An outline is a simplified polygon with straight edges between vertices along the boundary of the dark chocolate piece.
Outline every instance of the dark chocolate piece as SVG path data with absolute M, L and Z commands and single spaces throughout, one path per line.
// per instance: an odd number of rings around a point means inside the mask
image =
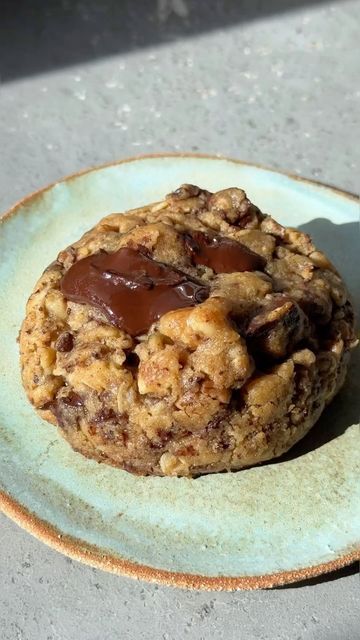
M 74 302 L 92 305 L 102 310 L 111 323 L 123 329 L 133 337 L 147 332 L 152 323 L 169 311 L 186 307 L 191 307 L 205 300 L 209 294 L 209 288 L 200 281 L 169 265 L 153 260 L 142 246 L 137 249 L 124 247 L 111 254 L 101 253 L 84 258 L 73 265 L 62 278 L 61 291 L 66 298 Z
M 248 271 L 262 270 L 266 264 L 266 260 L 261 256 L 255 253 L 242 244 L 229 238 L 214 235 L 210 235 L 200 232 L 195 232 L 191 235 L 185 234 L 184 238 L 185 242 L 185 246 L 194 265 L 203 265 L 209 267 L 216 273 L 228 273 Z
M 62 332 L 64 333 L 60 334 L 55 343 L 55 349 L 60 352 L 69 352 L 72 350 L 73 346 L 73 335 L 69 332 Z

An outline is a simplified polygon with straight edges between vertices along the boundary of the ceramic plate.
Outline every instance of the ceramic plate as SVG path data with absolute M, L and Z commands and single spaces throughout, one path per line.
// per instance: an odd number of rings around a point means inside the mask
M 244 188 L 255 203 L 287 225 L 297 225 L 309 232 L 339 267 L 355 297 L 359 302 L 359 282 L 356 267 L 358 244 L 358 205 L 353 195 L 258 167 L 218 158 L 183 156 L 160 156 L 134 159 L 91 170 L 61 181 L 24 199 L 6 214 L 0 227 L 0 372 L 0 505 L 5 513 L 34 535 L 73 558 L 110 571 L 174 585 L 210 589 L 227 589 L 266 587 L 302 579 L 343 566 L 359 557 L 360 488 L 359 481 L 360 464 L 358 431 L 360 362 L 355 352 L 347 385 L 309 436 L 282 460 L 240 472 L 209 475 L 194 480 L 173 478 L 138 477 L 87 459 L 73 452 L 52 426 L 40 420 L 27 402 L 20 381 L 16 339 L 27 298 L 43 269 L 53 260 L 59 250 L 74 241 L 104 215 L 156 201 L 185 181 L 213 190 L 236 185 Z

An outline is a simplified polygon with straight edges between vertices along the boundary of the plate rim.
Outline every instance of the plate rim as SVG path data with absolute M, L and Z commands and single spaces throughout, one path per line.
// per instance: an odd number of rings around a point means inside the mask
M 125 559 L 95 545 L 87 543 L 76 537 L 64 534 L 53 525 L 39 517 L 5 491 L 0 490 L 0 510 L 23 529 L 55 550 L 77 561 L 116 574 L 177 587 L 211 591 L 231 591 L 241 589 L 248 590 L 269 588 L 306 580 L 341 568 L 360 560 L 360 547 L 354 548 L 331 561 L 294 570 L 254 576 L 205 576 L 156 568 Z M 123 164 L 147 159 L 186 158 L 214 160 L 224 160 L 232 163 L 264 170 L 285 176 L 297 181 L 321 187 L 354 202 L 359 202 L 359 196 L 328 184 L 269 167 L 261 164 L 245 161 L 221 155 L 180 152 L 165 152 L 153 154 L 142 154 L 89 167 L 66 176 L 32 192 L 19 200 L 0 216 L 0 223 L 3 223 L 16 213 L 22 206 L 37 198 L 57 185 L 96 171 Z
M 76 537 L 62 533 L 58 528 L 37 516 L 10 496 L 5 491 L 0 491 L 0 510 L 23 529 L 39 540 L 58 552 L 82 563 L 114 574 L 169 586 L 196 590 L 215 591 L 225 591 L 267 589 L 310 579 L 342 568 L 360 560 L 360 548 L 356 548 L 333 560 L 320 564 L 289 571 L 284 571 L 256 576 L 204 576 L 196 574 L 166 570 L 124 559 L 94 544 L 87 543 Z
M 333 192 L 353 202 L 359 202 L 359 196 L 353 192 L 341 189 L 331 184 L 308 178 L 261 164 L 217 154 L 195 153 L 187 152 L 160 152 L 162 153 L 141 154 L 90 166 L 86 168 L 66 175 L 48 184 L 33 191 L 17 200 L 13 205 L 2 213 L 0 211 L 0 223 L 2 223 L 15 213 L 17 209 L 25 204 L 29 201 L 40 196 L 57 185 L 96 171 L 123 164 L 149 159 L 186 158 L 215 160 L 224 160 L 228 162 L 244 166 L 251 167 L 282 175 L 299 182 L 317 186 Z

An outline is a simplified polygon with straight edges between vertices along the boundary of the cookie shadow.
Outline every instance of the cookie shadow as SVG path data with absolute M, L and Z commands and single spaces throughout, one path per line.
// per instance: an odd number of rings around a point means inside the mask
M 309 222 L 299 226 L 300 230 L 308 234 L 313 238 L 315 245 L 327 255 L 341 274 L 351 294 L 358 318 L 360 310 L 360 292 L 359 261 L 358 257 L 360 242 L 360 221 L 349 222 L 341 224 L 336 224 L 327 219 L 321 218 L 315 218 Z

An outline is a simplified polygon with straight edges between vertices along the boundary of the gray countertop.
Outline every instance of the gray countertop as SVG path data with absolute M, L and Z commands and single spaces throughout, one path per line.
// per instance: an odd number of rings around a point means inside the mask
M 133 155 L 165 151 L 189 151 L 222 154 L 286 170 L 357 192 L 360 97 L 358 49 L 358 19 L 360 7 L 358 0 L 308 3 L 282 0 L 267 2 L 184 0 L 79 2 L 13 3 L 8 0 L 3 4 L 0 32 L 0 210 L 4 210 L 23 195 L 62 176 L 91 165 Z M 151 585 L 107 574 L 67 559 L 26 534 L 0 514 L 0 640 L 31 640 L 198 639 L 354 640 L 359 637 L 358 580 L 356 566 L 298 586 L 267 591 L 226 593 L 200 593 Z

